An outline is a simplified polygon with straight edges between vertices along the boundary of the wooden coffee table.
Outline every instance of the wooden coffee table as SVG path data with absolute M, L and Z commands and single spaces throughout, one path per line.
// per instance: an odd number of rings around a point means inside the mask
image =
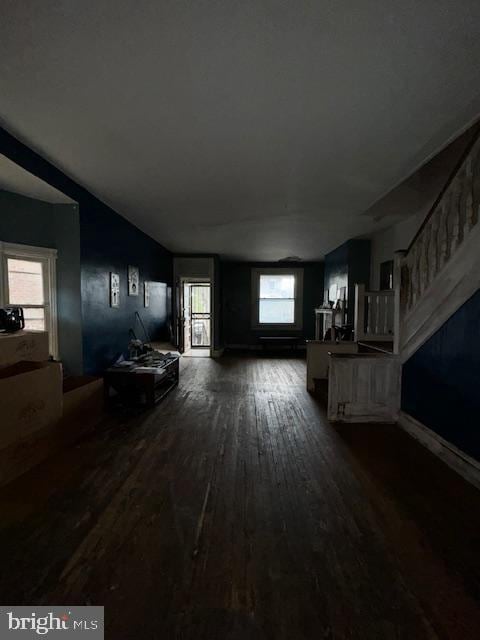
M 153 406 L 163 399 L 179 382 L 179 357 L 175 357 L 160 367 L 150 366 L 146 363 L 136 363 L 130 367 L 112 367 L 106 370 L 104 377 L 105 400 L 111 403 L 116 399 L 125 405 L 134 406 Z M 152 370 L 145 371 L 145 366 Z

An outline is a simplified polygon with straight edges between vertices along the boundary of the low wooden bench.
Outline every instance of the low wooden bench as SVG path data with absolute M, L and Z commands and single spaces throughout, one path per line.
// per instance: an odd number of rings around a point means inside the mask
M 272 346 L 274 345 L 278 346 L 282 345 L 290 346 L 296 350 L 297 350 L 298 346 L 303 342 L 301 337 L 297 336 L 260 336 L 258 340 L 264 351 L 268 346 Z

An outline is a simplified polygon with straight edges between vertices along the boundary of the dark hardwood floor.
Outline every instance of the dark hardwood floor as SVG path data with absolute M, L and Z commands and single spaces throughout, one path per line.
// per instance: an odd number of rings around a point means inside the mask
M 480 630 L 480 494 L 395 426 L 375 425 L 331 427 L 323 410 L 305 390 L 305 363 L 299 359 L 227 357 L 220 360 L 183 359 L 180 386 L 157 409 L 135 416 L 113 417 L 97 432 L 0 491 L 2 517 L 0 535 L 0 601 L 4 604 L 104 604 L 108 639 L 270 640 L 321 639 L 478 639 Z

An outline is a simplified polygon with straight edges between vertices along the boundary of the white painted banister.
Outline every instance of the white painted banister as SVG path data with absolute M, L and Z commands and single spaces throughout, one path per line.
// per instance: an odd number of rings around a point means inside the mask
M 394 329 L 394 304 L 395 294 L 394 290 L 372 291 L 366 291 L 364 284 L 355 284 L 355 310 L 354 319 L 355 325 L 354 332 L 356 341 L 368 340 L 373 341 L 392 341 Z
M 355 284 L 355 302 L 354 325 L 354 336 L 356 341 L 363 340 L 366 334 L 365 317 L 365 285 L 361 284 Z
M 403 276 L 402 267 L 406 253 L 403 249 L 395 252 L 394 261 L 394 271 L 393 275 L 394 289 L 394 322 L 393 326 L 394 342 L 394 354 L 399 354 L 400 350 L 400 341 L 402 317 L 402 312 L 406 305 L 406 301 L 402 296 L 406 294 L 405 290 L 402 286 L 402 278 Z
M 402 360 L 410 356 L 439 326 L 440 318 L 444 321 L 466 301 L 466 296 L 473 294 L 478 286 L 477 256 L 480 252 L 478 228 L 480 201 L 480 137 L 478 133 L 467 149 L 438 199 L 404 255 L 397 254 L 396 260 L 397 284 L 400 288 L 396 295 L 397 302 L 395 351 L 402 354 Z

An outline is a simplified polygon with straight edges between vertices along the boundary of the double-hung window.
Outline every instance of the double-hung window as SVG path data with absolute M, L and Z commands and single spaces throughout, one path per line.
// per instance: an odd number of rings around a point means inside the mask
M 254 268 L 252 272 L 252 294 L 253 298 L 252 313 L 252 327 L 257 328 L 280 328 L 298 330 L 302 328 L 303 269 L 296 268 L 288 269 L 281 268 L 275 269 L 266 269 Z
M 1 272 L 0 285 L 0 307 L 9 306 L 22 307 L 25 320 L 25 329 L 36 331 L 48 331 L 50 352 L 54 357 L 58 357 L 56 298 L 56 250 L 52 249 L 0 242 L 0 268 Z

